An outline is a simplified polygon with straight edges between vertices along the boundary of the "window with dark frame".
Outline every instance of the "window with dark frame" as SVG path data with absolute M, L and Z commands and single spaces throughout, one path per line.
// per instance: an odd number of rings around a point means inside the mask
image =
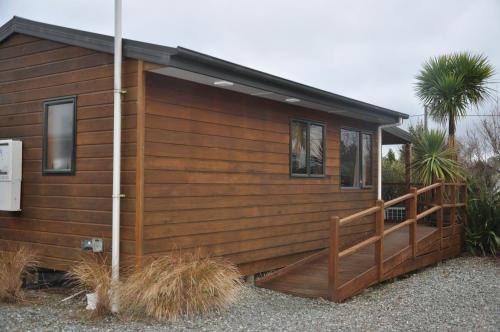
M 371 187 L 373 183 L 372 164 L 372 135 L 359 130 L 341 129 L 340 160 L 341 188 L 362 188 Z
M 44 175 L 57 174 L 75 174 L 76 126 L 76 97 L 68 97 L 66 98 L 53 99 L 44 102 L 44 125 L 42 170 Z
M 302 177 L 323 177 L 325 174 L 325 125 L 318 122 L 294 119 L 290 121 L 290 170 L 291 176 Z

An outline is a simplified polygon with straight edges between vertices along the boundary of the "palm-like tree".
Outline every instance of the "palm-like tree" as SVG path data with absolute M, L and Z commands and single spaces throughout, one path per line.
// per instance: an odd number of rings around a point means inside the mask
M 491 91 L 487 84 L 494 74 L 494 70 L 492 66 L 484 55 L 474 55 L 467 52 L 461 53 L 455 53 L 432 58 L 425 62 L 421 71 L 416 77 L 417 81 L 416 86 L 416 94 L 429 109 L 429 113 L 433 119 L 439 122 L 444 123 L 448 122 L 448 145 L 451 149 L 455 147 L 455 141 L 456 121 L 465 116 L 469 108 L 477 106 L 490 96 Z
M 446 135 L 444 131 L 433 129 L 427 131 L 422 128 L 412 129 L 413 141 L 413 150 L 414 160 L 412 164 L 412 168 L 414 175 L 417 180 L 425 185 L 431 184 L 438 179 L 442 179 L 453 182 L 463 178 L 458 162 L 454 159 L 454 153 L 455 149 L 448 147 L 446 143 Z

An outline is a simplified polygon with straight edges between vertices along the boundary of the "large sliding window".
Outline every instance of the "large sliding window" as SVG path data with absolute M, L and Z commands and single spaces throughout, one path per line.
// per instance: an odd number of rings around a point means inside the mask
M 290 123 L 290 172 L 292 176 L 305 177 L 323 177 L 325 174 L 325 125 L 321 123 L 310 121 L 293 119 Z
M 74 174 L 75 170 L 75 162 L 76 114 L 76 98 L 72 97 L 46 101 L 44 104 L 44 126 L 43 149 L 43 174 Z
M 341 129 L 340 160 L 341 186 L 345 188 L 360 188 L 372 186 L 373 177 L 372 170 L 372 135 L 358 130 Z

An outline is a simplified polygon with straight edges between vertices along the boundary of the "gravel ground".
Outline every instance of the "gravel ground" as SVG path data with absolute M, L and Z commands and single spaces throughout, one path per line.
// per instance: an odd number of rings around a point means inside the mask
M 79 299 L 62 304 L 60 300 L 67 295 L 56 290 L 36 291 L 36 301 L 28 305 L 0 305 L 0 331 L 125 331 L 184 331 L 188 330 L 205 331 L 329 331 L 334 330 L 353 331 L 424 331 L 432 330 L 463 331 L 500 331 L 500 261 L 486 258 L 463 257 L 448 261 L 398 280 L 371 288 L 343 304 L 337 304 L 322 300 L 303 299 L 253 287 L 246 287 L 238 303 L 225 311 L 194 319 L 184 319 L 174 322 L 130 321 L 113 318 L 97 321 L 90 321 L 82 318 L 83 300 Z

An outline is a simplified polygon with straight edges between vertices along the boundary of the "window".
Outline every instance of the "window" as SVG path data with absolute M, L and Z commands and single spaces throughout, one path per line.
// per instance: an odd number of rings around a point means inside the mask
M 74 174 L 75 170 L 75 143 L 76 121 L 76 98 L 71 97 L 69 98 L 59 99 L 46 101 L 44 104 L 44 126 L 43 149 L 43 174 Z
M 291 120 L 290 137 L 290 171 L 292 176 L 298 176 L 321 177 L 325 175 L 324 139 L 325 133 L 325 128 L 324 124 L 302 120 Z
M 340 149 L 341 169 L 341 186 L 348 188 L 359 188 L 372 186 L 372 136 L 373 135 L 354 130 L 341 129 L 341 145 Z
M 372 186 L 372 136 L 369 134 L 363 133 L 361 134 L 362 140 L 362 158 L 361 162 L 362 168 L 362 174 L 361 178 L 364 186 Z

